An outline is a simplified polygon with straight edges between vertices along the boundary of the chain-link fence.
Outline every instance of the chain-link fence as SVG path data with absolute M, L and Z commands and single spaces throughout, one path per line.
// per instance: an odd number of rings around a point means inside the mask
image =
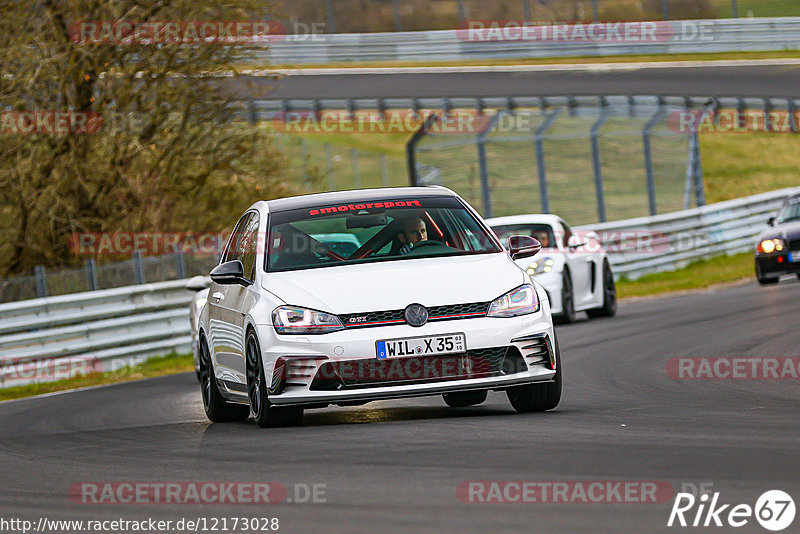
M 685 209 L 704 202 L 703 183 L 695 134 L 681 133 L 670 120 L 671 108 L 656 101 L 632 103 L 625 99 L 601 100 L 601 105 L 582 105 L 578 102 L 571 105 L 486 112 L 487 120 L 475 131 L 449 131 L 445 128 L 431 128 L 408 148 L 416 164 L 416 183 L 421 184 L 439 184 L 454 189 L 486 216 L 498 216 L 537 212 L 557 213 L 574 224 L 584 224 L 637 217 Z
M 404 157 L 395 150 L 379 152 L 329 143 L 315 135 L 303 136 L 288 134 L 275 134 L 276 145 L 286 157 L 286 178 L 294 184 L 303 184 L 302 189 L 306 192 L 315 192 L 408 185 L 408 174 Z M 398 136 L 395 144 L 400 147 L 404 142 L 403 136 Z

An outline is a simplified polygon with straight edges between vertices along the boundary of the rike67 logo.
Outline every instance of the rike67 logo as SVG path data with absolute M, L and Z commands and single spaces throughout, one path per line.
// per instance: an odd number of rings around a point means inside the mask
M 756 501 L 754 506 L 743 503 L 735 505 L 721 502 L 719 491 L 710 495 L 706 493 L 697 497 L 691 493 L 677 493 L 669 518 L 667 526 L 694 527 L 720 527 L 725 526 L 737 528 L 753 524 L 753 520 L 769 531 L 782 531 L 791 525 L 794 520 L 796 511 L 795 504 L 791 496 L 782 490 L 771 490 L 762 494 Z

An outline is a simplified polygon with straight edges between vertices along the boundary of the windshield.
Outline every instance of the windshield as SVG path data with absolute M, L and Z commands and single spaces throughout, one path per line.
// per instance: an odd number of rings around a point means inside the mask
M 271 272 L 318 268 L 370 262 L 395 261 L 414 258 L 452 256 L 501 252 L 500 246 L 471 213 L 454 197 L 368 202 L 333 206 L 325 205 L 271 214 L 266 270 Z
M 495 233 L 503 244 L 508 248 L 508 238 L 514 235 L 522 235 L 532 237 L 536 239 L 542 244 L 542 248 L 557 248 L 553 229 L 551 225 L 547 224 L 519 224 L 515 225 L 510 225 L 498 226 L 492 227 Z
M 777 218 L 778 224 L 794 220 L 800 220 L 800 196 L 796 196 L 788 199 L 787 203 L 781 210 Z

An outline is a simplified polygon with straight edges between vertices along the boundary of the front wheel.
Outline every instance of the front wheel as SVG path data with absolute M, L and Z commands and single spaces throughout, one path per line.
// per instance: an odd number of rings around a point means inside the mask
M 481 404 L 487 399 L 488 393 L 485 389 L 480 391 L 472 391 L 448 393 L 443 394 L 443 399 L 448 406 L 454 408 L 467 407 Z
M 610 265 L 606 259 L 603 264 L 603 306 L 595 309 L 587 310 L 587 314 L 590 318 L 607 317 L 611 317 L 615 315 L 617 310 L 617 296 L 614 278 Z
M 557 337 L 555 337 L 554 344 L 554 348 L 556 356 L 556 372 L 552 382 L 537 384 L 530 384 L 512 387 L 507 390 L 507 396 L 512 406 L 518 413 L 539 412 L 554 409 L 560 403 L 562 388 L 562 370 L 563 364 L 560 353 Z
M 562 312 L 554 317 L 554 318 L 558 324 L 566 324 L 573 323 L 576 318 L 576 313 L 574 307 L 574 296 L 571 278 L 569 271 L 565 270 L 562 276 L 562 287 L 561 292 Z
M 205 412 L 209 420 L 216 423 L 246 420 L 250 414 L 247 406 L 227 402 L 222 396 L 218 388 L 211 361 L 209 349 L 205 337 L 201 336 L 199 340 L 199 359 L 200 365 L 199 378 L 201 386 L 203 404 Z
M 269 402 L 261 355 L 258 342 L 254 332 L 250 331 L 247 336 L 246 351 L 246 368 L 248 396 L 255 423 L 260 427 L 296 426 L 301 424 L 303 419 L 303 409 L 296 407 L 276 407 Z

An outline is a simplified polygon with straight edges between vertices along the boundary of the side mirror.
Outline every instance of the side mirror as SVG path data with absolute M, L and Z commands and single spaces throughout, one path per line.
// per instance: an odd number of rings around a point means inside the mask
M 233 260 L 221 264 L 214 268 L 210 273 L 211 280 L 222 285 L 231 285 L 238 284 L 244 286 L 250 285 L 250 282 L 244 278 L 243 266 L 240 260 Z
M 528 236 L 518 235 L 513 235 L 508 238 L 509 251 L 513 260 L 535 256 L 541 249 L 542 247 L 540 242 L 534 238 Z
M 773 216 L 768 219 L 767 224 L 770 226 L 774 226 L 775 220 L 776 222 L 776 217 Z
M 195 276 L 188 280 L 186 284 L 186 289 L 192 291 L 198 292 L 208 288 L 210 284 L 207 277 L 201 276 Z

